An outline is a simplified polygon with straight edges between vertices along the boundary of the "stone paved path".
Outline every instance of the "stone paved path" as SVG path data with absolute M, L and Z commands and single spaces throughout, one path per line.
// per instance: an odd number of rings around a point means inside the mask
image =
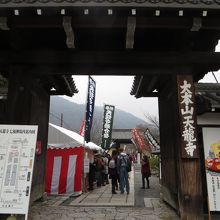
M 135 167 L 130 175 L 131 191 L 129 195 L 125 194 L 121 195 L 119 191 L 117 195 L 111 195 L 111 184 L 98 188 L 90 192 L 77 197 L 72 197 L 68 195 L 56 196 L 50 196 L 43 202 L 36 202 L 30 207 L 29 212 L 28 220 L 146 220 L 179 220 L 179 218 L 174 210 L 160 200 L 160 186 L 158 177 L 154 176 L 150 177 L 150 189 L 141 189 L 141 176 L 139 167 Z M 17 220 L 24 220 L 23 216 L 18 216 Z M 212 220 L 220 219 L 219 216 L 215 217 L 213 215 Z M 204 219 L 208 219 L 206 215 Z M 2 220 L 1 215 L 0 218 Z
M 111 220 L 115 219 L 122 220 L 120 219 L 129 220 L 139 220 L 137 219 L 156 220 L 162 219 L 165 220 L 175 220 L 179 219 L 173 211 L 168 207 L 164 204 L 162 202 L 159 206 L 154 209 L 149 209 L 137 207 L 84 207 L 56 206 L 56 207 L 37 205 L 31 208 L 31 211 L 29 216 L 29 220 L 58 220 L 56 219 L 68 220 L 72 219 L 77 220 Z
M 111 191 L 111 184 L 94 189 L 94 190 L 84 194 L 72 201 L 69 205 L 76 206 L 115 206 L 113 207 L 120 206 L 134 206 L 134 172 L 129 173 L 130 192 L 127 196 L 127 193 L 122 194 L 121 195 L 119 190 L 116 194 L 112 194 Z
M 130 195 L 125 194 L 121 195 L 119 191 L 116 195 L 111 195 L 111 184 L 93 190 L 76 198 L 72 198 L 67 196 L 59 196 L 49 197 L 46 201 L 37 203 L 31 207 L 29 214 L 29 220 L 53 220 L 57 219 L 68 220 L 72 219 L 76 220 L 80 219 L 87 220 L 111 220 L 115 219 L 134 220 L 142 219 L 151 220 L 157 220 L 161 219 L 166 220 L 175 220 L 179 219 L 175 212 L 168 206 L 159 199 L 159 187 L 160 187 L 158 178 L 153 176 L 150 180 L 151 185 L 151 189 L 140 189 L 141 185 L 141 179 L 140 168 L 136 166 L 130 174 Z

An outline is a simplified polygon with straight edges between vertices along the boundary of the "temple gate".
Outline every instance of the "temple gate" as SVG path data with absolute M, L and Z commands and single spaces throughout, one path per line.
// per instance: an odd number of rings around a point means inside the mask
M 43 193 L 44 174 L 43 170 L 45 158 L 50 95 L 56 94 L 72 96 L 77 90 L 71 76 L 76 74 L 113 75 L 134 75 L 135 78 L 131 93 L 136 97 L 159 97 L 159 107 L 161 142 L 161 148 L 163 168 L 162 184 L 164 200 L 174 207 L 183 219 L 203 219 L 203 198 L 201 185 L 200 158 L 201 150 L 197 140 L 197 136 L 194 100 L 194 90 L 193 83 L 199 80 L 209 71 L 214 71 L 220 68 L 220 54 L 214 51 L 219 38 L 220 28 L 219 12 L 220 6 L 219 1 L 151 0 L 124 0 L 114 1 L 110 0 L 94 1 L 77 0 L 73 1 L 31 0 L 24 1 L 0 0 L 0 74 L 8 80 L 8 92 L 2 89 L 7 95 L 7 99 L 1 101 L 1 123 L 12 124 L 39 124 L 38 140 L 42 143 L 42 153 L 37 156 L 33 184 L 32 200 L 40 198 Z

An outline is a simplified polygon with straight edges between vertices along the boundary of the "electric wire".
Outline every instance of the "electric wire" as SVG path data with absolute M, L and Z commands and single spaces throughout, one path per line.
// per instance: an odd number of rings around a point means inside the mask
M 215 79 L 217 83 L 219 83 L 213 71 L 212 70 L 212 74 Z
M 75 130 L 66 122 L 65 121 L 64 119 L 63 121 L 63 125 L 66 125 L 64 126 L 73 131 Z M 52 116 L 60 121 L 61 121 L 61 117 L 58 116 L 53 113 L 50 112 L 51 117 Z

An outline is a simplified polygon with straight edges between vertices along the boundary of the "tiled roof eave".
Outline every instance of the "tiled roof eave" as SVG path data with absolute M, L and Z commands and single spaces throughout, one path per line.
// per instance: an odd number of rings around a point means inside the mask
M 27 7 L 25 8 L 32 7 L 59 7 L 84 6 L 92 7 L 97 6 L 103 6 L 126 7 L 133 7 L 131 6 L 140 7 L 146 7 L 153 8 L 157 7 L 164 8 L 180 8 L 199 9 L 197 8 L 204 9 L 220 9 L 220 1 L 218 0 L 214 1 L 208 0 L 149 0 L 151 1 L 145 0 L 34 0 L 0 0 L 1 9 L 2 7 L 11 8 L 18 7 L 16 8 Z
M 203 92 L 210 92 L 208 93 L 216 92 L 220 92 L 220 83 L 195 83 L 195 87 L 196 93 Z

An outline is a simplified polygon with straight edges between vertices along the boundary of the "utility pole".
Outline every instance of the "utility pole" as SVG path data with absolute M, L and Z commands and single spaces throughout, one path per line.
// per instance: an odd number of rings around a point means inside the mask
M 61 113 L 61 127 L 63 127 L 63 113 Z

